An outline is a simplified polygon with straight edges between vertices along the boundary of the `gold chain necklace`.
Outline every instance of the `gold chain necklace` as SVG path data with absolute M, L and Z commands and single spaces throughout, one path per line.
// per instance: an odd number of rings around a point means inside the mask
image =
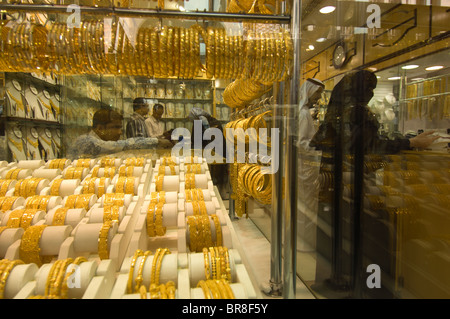
M 14 97 L 9 90 L 10 89 L 6 89 L 6 91 L 11 98 L 12 99 L 13 99 L 18 107 L 22 110 L 24 110 L 23 102 L 21 100 Z
M 15 145 L 18 150 L 19 148 L 19 151 L 23 151 L 23 145 L 22 141 L 20 142 L 14 140 L 9 136 L 8 135 L 8 140 L 14 145 Z
M 29 137 L 27 137 L 27 141 L 33 146 L 36 148 L 38 147 L 38 141 L 37 139 L 34 143 Z

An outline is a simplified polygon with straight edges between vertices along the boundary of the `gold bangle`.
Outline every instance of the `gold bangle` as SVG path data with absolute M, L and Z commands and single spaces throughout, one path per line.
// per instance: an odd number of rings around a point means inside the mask
M 132 286 L 134 274 L 134 270 L 137 259 L 139 256 L 143 256 L 144 252 L 140 249 L 136 250 L 130 262 L 130 268 L 128 276 L 127 287 L 127 293 L 132 293 Z
M 213 279 L 217 279 L 217 268 L 216 262 L 215 251 L 213 247 L 209 247 L 210 256 L 211 270 L 211 278 Z
M 205 276 L 206 280 L 210 279 L 210 264 L 208 248 L 204 247 L 203 250 L 204 260 L 205 272 Z
M 139 291 L 141 299 L 147 299 L 147 290 L 145 286 L 143 284 L 141 287 L 140 285 Z
M 197 287 L 200 287 L 202 289 L 205 299 L 212 299 L 212 295 L 210 290 L 209 288 L 204 280 L 200 280 L 197 285 Z
M 163 190 L 163 185 L 164 179 L 164 175 L 158 175 L 156 182 L 156 189 L 154 189 L 158 192 L 164 191 Z
M 27 228 L 24 233 L 21 240 L 19 253 L 20 259 L 27 263 L 36 263 L 39 267 L 44 263 L 49 262 L 52 258 L 52 256 L 40 256 L 40 251 L 39 242 L 42 234 L 47 225 L 35 225 Z
M 19 228 L 21 223 L 21 220 L 24 213 L 24 209 L 18 209 L 20 210 L 15 210 L 11 212 L 10 212 L 8 220 L 6 226 L 12 228 Z
M 6 282 L 11 272 L 15 266 L 22 264 L 24 264 L 25 263 L 21 260 L 14 260 L 12 261 L 7 261 L 7 265 L 6 266 L 0 273 L 0 299 L 3 299 L 4 297 L 4 291 L 6 284 Z
M 216 240 L 215 246 L 222 246 L 223 240 L 221 226 L 219 218 L 216 214 L 214 214 L 210 216 L 213 220 L 215 226 L 215 230 Z
M 63 299 L 67 299 L 68 297 L 68 287 L 67 282 L 68 284 L 68 279 L 73 275 L 76 270 L 75 268 L 68 272 L 67 274 L 63 281 L 60 293 L 61 298 Z M 78 257 L 71 263 L 74 265 L 79 265 L 84 262 L 87 262 L 87 259 L 85 257 L 81 256 L 79 257 Z
M 198 235 L 197 224 L 197 219 L 193 216 L 188 216 L 187 218 L 187 222 L 189 233 L 189 248 L 191 252 L 196 252 L 197 250 Z
M 146 251 L 141 258 L 140 264 L 138 269 L 138 273 L 135 279 L 135 283 L 136 283 L 134 290 L 134 292 L 137 292 L 141 286 L 141 285 L 143 281 L 143 271 L 144 265 L 147 259 L 147 258 L 151 253 L 151 251 Z
M 109 258 L 108 241 L 108 237 L 109 231 L 112 226 L 112 222 L 111 221 L 107 221 L 103 223 L 103 224 L 100 231 L 98 241 L 98 253 L 101 260 L 107 259 Z
M 31 224 L 31 223 L 35 215 L 39 210 L 37 209 L 25 209 L 21 218 L 20 223 L 20 227 L 24 229 L 25 230 L 32 225 Z
M 215 299 L 223 299 L 220 297 L 222 297 L 220 293 L 219 289 L 216 283 L 216 280 L 207 280 L 206 283 L 207 286 L 210 290 L 212 294 L 214 300 Z
M 153 283 L 159 286 L 161 268 L 163 259 L 166 254 L 170 254 L 171 253 L 169 249 L 167 248 L 163 248 L 159 255 L 158 263 L 157 263 L 155 272 L 154 273 L 155 277 L 153 278 L 154 280 L 150 282 Z
M 2 184 L 1 185 L 0 192 L 0 196 L 5 196 L 7 191 L 8 191 L 9 186 L 11 185 L 12 181 L 15 181 L 12 179 L 8 179 L 4 180 L 1 180 Z
M 12 207 L 15 202 L 21 196 L 13 196 L 9 197 L 3 197 L 0 203 L 0 210 L 4 211 L 9 210 L 11 210 Z
M 52 226 L 60 226 L 65 225 L 65 220 L 67 212 L 70 209 L 67 207 L 60 207 L 62 208 L 58 208 L 55 212 L 52 221 Z
M 59 194 L 60 186 L 64 179 L 60 178 L 61 179 L 57 179 L 53 180 L 52 185 L 50 191 L 50 195 L 55 196 L 59 196 Z
M 115 205 L 109 204 L 105 205 L 104 206 L 104 211 L 103 218 L 103 222 L 110 221 L 119 221 L 119 209 L 120 207 Z
M 157 236 L 164 236 L 164 235 L 166 232 L 166 227 L 163 226 L 163 205 L 165 204 L 159 203 L 158 203 L 156 208 L 155 217 L 155 231 Z

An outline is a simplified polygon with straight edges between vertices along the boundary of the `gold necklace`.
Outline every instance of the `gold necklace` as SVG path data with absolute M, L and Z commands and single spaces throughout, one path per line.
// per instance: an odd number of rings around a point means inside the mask
M 9 136 L 8 135 L 8 140 L 13 144 L 14 144 L 19 151 L 23 151 L 23 144 L 22 142 L 18 142 L 14 140 Z
M 9 89 L 6 89 L 6 91 L 10 97 L 11 98 L 15 101 L 16 105 L 22 110 L 24 110 L 23 102 L 19 99 L 16 98 L 10 93 Z
M 51 141 L 47 140 L 42 136 L 39 137 L 48 145 L 51 145 Z
M 29 137 L 27 137 L 27 141 L 33 146 L 36 148 L 38 147 L 38 141 L 37 139 L 34 143 Z

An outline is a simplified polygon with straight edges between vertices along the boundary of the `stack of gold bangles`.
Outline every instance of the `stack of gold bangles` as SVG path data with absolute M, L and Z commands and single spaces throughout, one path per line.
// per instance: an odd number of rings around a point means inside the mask
M 245 134 L 245 143 L 249 143 L 251 137 L 251 139 L 259 143 L 267 145 L 268 147 L 272 147 L 271 146 L 270 138 L 266 135 L 267 131 L 261 130 L 262 128 L 267 130 L 268 126 L 265 120 L 265 116 L 272 116 L 272 111 L 267 111 L 260 114 L 248 117 L 249 118 L 242 118 L 232 121 L 228 122 L 225 126 L 225 128 L 239 129 L 243 129 L 249 135 Z M 240 135 L 241 134 L 236 134 L 236 140 L 232 141 L 236 144 Z M 244 142 L 242 139 L 238 141 Z M 232 137 L 227 137 L 228 140 Z M 253 129 L 255 130 L 248 130 Z
M 19 196 L 11 196 L 9 197 L 0 197 L 0 211 L 4 211 L 11 210 L 14 203 L 17 199 L 22 198 Z
M 119 168 L 119 177 L 132 177 L 133 175 L 134 170 L 134 166 L 122 166 L 120 167 Z
M 201 174 L 201 164 L 185 164 L 185 173 Z
M 153 256 L 150 280 L 149 289 L 151 299 L 175 299 L 175 285 L 173 281 L 170 281 L 165 284 L 160 284 L 160 276 L 163 259 L 165 255 L 171 253 L 168 248 L 158 248 Z M 127 284 L 127 292 L 128 294 L 139 292 L 142 299 L 147 299 L 147 289 L 143 283 L 144 279 L 143 276 L 145 263 L 147 259 L 151 254 L 151 252 L 138 249 L 135 252 L 130 262 L 130 267 Z M 141 258 L 139 262 L 138 271 L 136 278 L 134 278 L 134 274 L 137 261 L 139 257 Z M 133 277 L 134 279 L 134 286 L 133 283 Z
M 0 179 L 0 196 L 5 196 L 12 182 L 16 180 L 12 179 Z
M 49 263 L 54 256 L 42 256 L 40 253 L 40 241 L 42 234 L 47 226 L 48 225 L 34 225 L 27 228 L 22 236 L 19 252 L 20 258 L 25 263 L 36 263 L 39 267 L 44 263 Z
M 74 261 L 72 258 L 57 260 L 53 263 L 48 275 L 47 278 L 44 295 L 39 295 L 31 296 L 30 299 L 68 299 L 68 282 L 70 278 L 76 271 L 77 267 L 82 263 L 88 260 L 84 257 L 77 257 Z M 73 265 L 72 269 L 68 271 L 69 267 Z
M 205 214 L 195 215 L 187 216 L 187 223 L 189 234 L 189 248 L 191 252 L 201 252 L 205 246 L 206 247 L 221 246 L 223 242 L 222 230 L 221 228 L 220 221 L 217 215 L 213 214 L 211 218 L 215 227 L 215 243 L 213 240 L 209 215 Z
M 200 280 L 197 285 L 197 287 L 201 288 L 203 292 L 205 299 L 235 299 L 234 294 L 230 286 L 229 282 L 223 279 L 217 280 L 210 279 L 208 280 Z
M 51 197 L 50 195 L 33 195 L 35 196 L 28 197 L 25 204 L 25 208 L 27 208 L 43 210 L 47 211 L 47 206 L 49 201 Z
M 38 209 L 17 209 L 10 212 L 6 227 L 15 228 L 22 228 L 25 230 L 30 227 L 33 219 L 37 212 L 41 210 Z
M 214 280 L 218 280 L 222 279 L 228 281 L 226 282 L 231 282 L 231 272 L 229 256 L 228 248 L 223 246 L 216 246 L 214 247 L 204 247 L 202 250 L 204 258 L 205 274 L 206 280 L 212 279 Z
M 82 177 L 85 167 L 68 167 L 65 172 L 63 177 L 65 178 L 63 179 L 82 179 Z
M 186 202 L 197 201 L 204 201 L 204 197 L 203 190 L 198 188 L 193 188 L 191 189 L 185 189 L 186 201 Z
M 151 192 L 151 200 L 149 204 L 147 211 L 147 233 L 149 237 L 162 236 L 166 233 L 166 227 L 163 226 L 163 209 L 165 202 L 165 191 L 159 192 Z
M 107 220 L 103 222 L 103 223 L 99 233 L 98 246 L 98 253 L 99 257 L 101 260 L 108 259 L 109 257 L 109 251 L 108 247 L 110 243 L 108 242 L 108 238 L 109 232 L 112 226 L 114 221 L 108 220 Z
M 105 196 L 104 201 L 104 205 L 109 204 L 111 204 L 117 206 L 124 206 L 125 194 L 123 193 L 108 193 L 103 196 Z
M 186 173 L 185 176 L 185 189 L 194 189 L 196 188 L 195 181 L 195 174 L 193 173 Z
M 0 299 L 4 299 L 4 292 L 6 284 L 6 282 L 10 274 L 13 270 L 15 266 L 20 265 L 25 263 L 21 260 L 13 260 L 4 259 L 0 260 Z
M 71 209 L 76 208 L 83 208 L 87 211 L 89 210 L 90 206 L 90 202 L 92 195 L 93 194 L 80 194 L 78 195 L 69 195 L 66 200 L 65 203 L 65 207 L 67 207 Z
M 59 169 L 63 170 L 65 167 L 65 166 L 67 159 L 54 159 L 49 162 L 49 169 Z
M 15 189 L 14 194 L 15 196 L 28 197 L 32 196 L 37 194 L 36 193 L 37 187 L 40 182 L 44 180 L 43 178 L 29 178 L 25 179 L 19 179 L 15 185 Z
M 145 159 L 143 158 L 130 157 L 125 159 L 125 166 L 136 166 L 140 167 L 144 165 L 145 161 Z
M 10 169 L 6 174 L 5 179 L 11 179 L 15 180 L 19 178 L 18 177 L 19 173 L 24 169 L 18 168 L 13 168 L 15 169 Z
M 116 193 L 133 194 L 134 194 L 135 179 L 137 178 L 133 177 L 128 177 L 120 176 L 117 181 L 116 188 Z
M 257 165 L 249 164 L 244 164 L 240 169 L 238 176 L 238 182 L 246 194 L 254 198 L 264 204 L 270 204 L 272 195 L 272 188 L 271 175 L 261 173 L 261 166 Z

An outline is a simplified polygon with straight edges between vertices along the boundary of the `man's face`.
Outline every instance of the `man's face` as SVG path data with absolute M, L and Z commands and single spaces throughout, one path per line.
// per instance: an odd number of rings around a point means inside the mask
M 114 121 L 105 125 L 101 125 L 100 128 L 101 132 L 100 137 L 101 138 L 106 141 L 115 141 L 119 140 L 122 134 L 123 130 L 122 122 L 120 121 Z
M 144 116 L 148 114 L 149 110 L 149 106 L 147 105 L 143 105 L 143 106 L 136 110 L 136 113 L 141 114 L 139 115 Z
M 158 120 L 162 118 L 162 116 L 164 113 L 164 109 L 162 108 L 157 108 L 157 109 L 153 111 L 153 117 Z

